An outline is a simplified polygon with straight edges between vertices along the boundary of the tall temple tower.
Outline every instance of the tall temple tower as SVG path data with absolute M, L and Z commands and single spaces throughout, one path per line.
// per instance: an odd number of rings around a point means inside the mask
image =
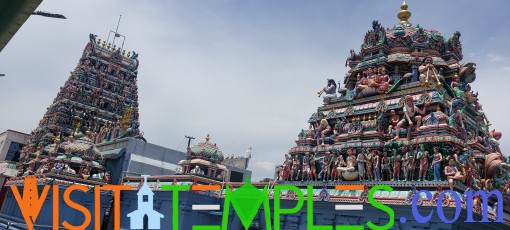
M 41 143 L 45 145 L 51 142 L 56 135 L 63 136 L 70 136 L 78 125 L 83 133 L 87 130 L 91 132 L 94 143 L 99 143 L 112 140 L 118 137 L 127 136 L 139 136 L 139 120 L 137 86 L 137 70 L 139 63 L 137 58 L 138 54 L 134 52 L 127 52 L 114 44 L 96 39 L 97 35 L 89 34 L 90 40 L 86 46 L 76 68 L 71 72 L 69 77 L 39 123 L 38 127 L 33 132 L 32 143 Z M 120 35 L 115 32 L 115 36 Z

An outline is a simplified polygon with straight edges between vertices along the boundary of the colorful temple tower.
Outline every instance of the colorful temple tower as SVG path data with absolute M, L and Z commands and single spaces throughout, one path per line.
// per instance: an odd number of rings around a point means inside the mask
M 113 44 L 96 39 L 96 35 L 90 34 L 90 41 L 86 46 L 76 68 L 71 73 L 69 78 L 61 89 L 34 131 L 32 143 L 41 143 L 45 145 L 51 143 L 53 138 L 58 135 L 66 137 L 74 132 L 73 117 L 78 116 L 81 120 L 81 128 L 84 133 L 88 129 L 92 134 L 93 143 L 99 143 L 127 135 L 132 136 L 139 135 L 139 121 L 137 87 L 138 54 L 125 51 Z
M 401 21 L 391 28 L 385 28 L 377 21 L 373 21 L 371 29 L 366 33 L 359 53 L 352 50 L 344 65 L 350 69 L 342 80 L 337 83 L 332 79 L 328 79 L 326 87 L 317 93 L 319 97 L 323 94 L 324 105 L 317 108 L 308 121 L 310 129 L 299 132 L 296 145 L 286 154 L 284 163 L 277 169 L 278 180 L 296 185 L 315 184 L 331 186 L 335 184 L 363 184 L 369 187 L 378 184 L 388 184 L 398 190 L 411 191 L 403 196 L 395 195 L 396 200 L 407 201 L 414 196 L 417 188 L 428 189 L 432 192 L 450 189 L 462 194 L 467 190 L 487 190 L 500 189 L 506 202 L 510 202 L 510 159 L 503 156 L 498 143 L 502 133 L 490 129 L 491 124 L 482 109 L 482 105 L 469 84 L 476 80 L 475 63 L 462 61 L 463 57 L 460 39 L 461 33 L 457 31 L 445 38 L 439 31 L 426 29 L 409 21 L 411 14 L 405 1 L 396 17 Z M 507 216 L 510 210 L 507 205 L 505 211 Z
M 114 44 L 96 39 L 96 35 L 90 34 L 90 38 L 77 65 L 40 122 L 37 128 L 32 132 L 29 143 L 21 150 L 17 166 L 18 174 L 8 179 L 6 186 L 14 185 L 20 189 L 26 188 L 36 191 L 46 185 L 60 185 L 60 195 L 66 187 L 75 184 L 80 184 L 92 191 L 94 186 L 118 183 L 120 175 L 112 177 L 112 170 L 119 170 L 120 160 L 115 156 L 101 153 L 96 145 L 100 143 L 113 141 L 126 137 L 134 137 L 144 140 L 139 131 L 139 121 L 137 87 L 138 54 L 127 52 Z M 0 222 L 23 223 L 22 216 L 12 192 L 6 192 L 7 201 L 0 214 Z M 99 207 L 102 227 L 108 226 L 111 206 L 113 201 L 111 194 L 105 191 L 100 191 L 101 202 Z M 51 226 L 52 220 L 49 216 L 52 211 L 52 206 L 49 198 L 41 207 L 45 217 L 38 220 L 39 227 Z M 70 220 L 80 219 L 78 212 L 61 203 L 61 217 Z M 94 194 L 90 193 L 78 193 L 73 195 L 75 200 L 91 200 Z M 90 211 L 94 210 L 93 202 L 85 202 L 84 207 Z M 123 36 L 115 32 L 116 37 Z M 29 180 L 33 184 L 24 184 Z

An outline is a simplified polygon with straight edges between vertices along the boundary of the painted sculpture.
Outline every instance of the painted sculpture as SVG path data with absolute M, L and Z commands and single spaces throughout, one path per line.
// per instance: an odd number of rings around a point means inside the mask
M 399 14 L 399 23 L 387 29 L 375 20 L 362 42 L 360 51 L 351 50 L 345 64 L 349 69 L 344 78 L 335 85 L 335 80 L 328 78 L 328 85 L 319 94 L 325 93 L 323 104 L 317 108 L 308 121 L 310 127 L 308 131 L 303 130 L 294 147 L 289 150 L 287 159 L 281 167 L 279 179 L 283 181 L 295 179 L 296 173 L 286 177 L 285 170 L 302 168 L 300 180 L 342 183 L 346 181 L 378 181 L 408 188 L 415 186 L 431 186 L 432 192 L 440 186 L 446 186 L 458 192 L 467 189 L 499 189 L 510 196 L 510 166 L 500 147 L 501 133 L 489 128 L 491 125 L 476 93 L 471 89 L 476 78 L 474 62 L 462 62 L 461 32 L 455 31 L 451 37 L 445 37 L 438 31 L 424 28 L 409 22 L 410 13 L 404 3 Z M 336 88 L 342 96 L 336 97 Z M 313 173 L 314 169 L 320 172 L 318 176 Z

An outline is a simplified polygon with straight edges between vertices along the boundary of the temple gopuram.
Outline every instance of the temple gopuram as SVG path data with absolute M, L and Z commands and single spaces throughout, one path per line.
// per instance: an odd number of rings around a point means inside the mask
M 323 97 L 323 104 L 310 116 L 308 129 L 299 132 L 295 147 L 291 148 L 277 171 L 277 181 L 302 186 L 309 184 L 326 187 L 327 198 L 362 204 L 363 192 L 349 193 L 332 189 L 337 184 L 362 184 L 368 187 L 380 184 L 390 185 L 396 191 L 377 194 L 375 198 L 386 204 L 409 205 L 417 190 L 428 190 L 435 196 L 429 201 L 423 193 L 419 198 L 420 205 L 435 205 L 439 194 L 444 190 L 454 190 L 462 198 L 466 191 L 499 190 L 504 196 L 505 203 L 510 203 L 510 159 L 503 155 L 498 142 L 502 134 L 493 128 L 478 98 L 478 93 L 474 93 L 470 84 L 476 80 L 475 63 L 462 61 L 463 57 L 460 31 L 456 31 L 450 36 L 444 36 L 438 31 L 424 28 L 409 22 L 411 14 L 405 1 L 397 15 L 400 22 L 391 28 L 385 28 L 377 21 L 373 21 L 371 29 L 366 33 L 359 51 L 351 50 L 345 64 L 350 69 L 338 85 L 334 79 L 327 79 L 327 85 L 316 94 Z M 495 219 L 496 207 L 493 200 L 489 201 L 491 217 Z M 474 211 L 481 214 L 480 197 L 475 202 Z M 444 206 L 454 206 L 451 194 L 444 202 Z M 505 219 L 509 220 L 510 206 L 504 206 Z
M 120 173 L 112 178 L 111 170 L 118 170 L 118 158 L 110 159 L 108 154 L 101 154 L 96 145 L 130 137 L 145 141 L 139 130 L 137 84 L 138 54 L 124 51 L 121 47 L 96 39 L 97 35 L 89 34 L 89 41 L 84 50 L 77 66 L 72 72 L 34 131 L 30 135 L 29 143 L 21 149 L 19 158 L 16 164 L 18 174 L 8 179 L 5 186 L 16 186 L 23 190 L 41 190 L 43 185 L 60 185 L 61 195 L 66 187 L 76 184 L 83 185 L 92 190 L 95 185 L 118 184 Z M 27 228 L 23 223 L 21 212 L 18 208 L 12 192 L 6 192 L 6 202 L 0 214 L 0 225 L 4 222 L 20 223 L 16 226 L 22 229 Z M 113 200 L 110 192 L 101 191 L 101 223 L 103 227 L 107 227 L 109 223 L 109 213 Z M 61 203 L 61 218 L 77 219 L 77 211 Z M 93 194 L 81 193 L 75 193 L 72 197 L 76 200 L 92 200 Z M 51 213 L 52 206 L 50 202 L 45 202 L 41 212 Z M 93 210 L 93 203 L 86 203 L 85 208 Z M 52 219 L 47 216 L 40 223 L 46 223 Z M 35 229 L 48 227 L 35 225 Z M 25 183 L 25 178 L 31 178 L 29 183 Z M 13 224 L 12 229 L 16 229 Z

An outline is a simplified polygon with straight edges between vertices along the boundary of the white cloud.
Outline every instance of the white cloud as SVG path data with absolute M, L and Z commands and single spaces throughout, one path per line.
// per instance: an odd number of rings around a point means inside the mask
M 508 57 L 506 56 L 504 56 L 500 54 L 492 53 L 488 53 L 487 56 L 487 61 L 490 62 L 500 62 L 508 59 Z

